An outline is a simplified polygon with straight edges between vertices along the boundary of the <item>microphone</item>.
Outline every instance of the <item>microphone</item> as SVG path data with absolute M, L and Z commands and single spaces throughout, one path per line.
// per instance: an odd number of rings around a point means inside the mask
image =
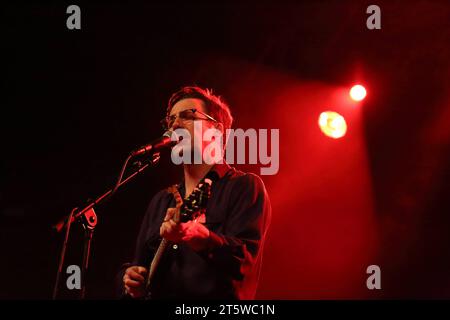
M 131 156 L 137 156 L 146 154 L 152 151 L 156 151 L 164 148 L 171 147 L 179 142 L 179 139 L 177 134 L 173 131 L 167 130 L 163 135 L 163 136 L 138 149 L 134 150 L 131 154 Z

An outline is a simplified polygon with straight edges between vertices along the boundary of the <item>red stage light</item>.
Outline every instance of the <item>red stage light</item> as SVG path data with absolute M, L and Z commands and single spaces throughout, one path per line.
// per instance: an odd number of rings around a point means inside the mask
M 365 88 L 361 85 L 356 85 L 351 88 L 350 93 L 349 93 L 351 98 L 355 101 L 360 101 L 364 99 L 367 93 Z
M 326 136 L 337 139 L 343 137 L 346 133 L 347 129 L 347 125 L 344 117 L 337 113 L 332 111 L 325 111 L 320 114 L 318 122 L 319 126 L 321 130 Z

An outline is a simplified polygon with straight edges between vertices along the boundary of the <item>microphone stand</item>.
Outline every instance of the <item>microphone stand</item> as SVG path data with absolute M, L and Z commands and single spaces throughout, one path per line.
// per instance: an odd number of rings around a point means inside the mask
M 121 181 L 128 162 L 131 159 L 132 155 L 127 158 L 123 166 L 118 180 L 114 188 L 109 190 L 94 200 L 89 202 L 85 207 L 80 210 L 78 208 L 74 208 L 67 218 L 65 218 L 53 226 L 57 232 L 61 232 L 66 227 L 66 233 L 63 245 L 61 250 L 56 278 L 53 293 L 53 300 L 55 300 L 57 296 L 65 257 L 66 249 L 69 237 L 70 227 L 72 222 L 77 221 L 81 223 L 85 231 L 83 257 L 81 279 L 81 285 L 80 298 L 84 300 L 86 291 L 86 277 L 89 264 L 89 260 L 91 249 L 91 244 L 95 228 L 97 224 L 97 216 L 94 210 L 94 206 L 98 205 L 111 198 L 120 187 L 124 185 L 146 169 L 147 167 L 156 165 L 159 162 L 160 156 L 159 152 L 155 152 L 152 158 L 144 164 L 138 161 L 139 166 L 137 170 L 131 174 L 125 180 Z

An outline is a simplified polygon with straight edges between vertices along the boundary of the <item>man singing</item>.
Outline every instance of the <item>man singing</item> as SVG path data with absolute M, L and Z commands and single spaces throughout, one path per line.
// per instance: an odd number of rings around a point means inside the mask
M 203 159 L 198 163 L 184 163 L 184 178 L 178 186 L 179 195 L 185 200 L 206 175 L 215 174 L 217 179 L 213 183 L 204 218 L 186 222 L 176 222 L 172 219 L 177 212 L 175 196 L 166 190 L 162 190 L 154 196 L 150 203 L 140 228 L 133 262 L 121 275 L 123 293 L 128 297 L 136 299 L 147 297 L 146 282 L 149 266 L 163 237 L 172 243 L 165 252 L 152 283 L 150 295 L 152 299 L 254 299 L 261 266 L 263 246 L 270 219 L 271 209 L 270 201 L 262 180 L 257 175 L 236 170 L 223 161 L 212 163 Z M 194 138 L 194 127 L 201 123 L 203 132 L 211 128 L 219 130 L 223 135 L 231 126 L 233 120 L 228 106 L 210 91 L 197 87 L 185 87 L 173 94 L 169 101 L 166 117 L 163 121 L 167 130 L 185 129 Z M 202 154 L 208 143 L 204 141 L 198 145 L 192 143 L 190 152 Z

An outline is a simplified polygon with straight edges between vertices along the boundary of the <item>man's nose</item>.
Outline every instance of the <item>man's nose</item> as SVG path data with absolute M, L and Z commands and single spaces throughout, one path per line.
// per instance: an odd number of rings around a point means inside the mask
M 182 120 L 181 122 L 180 117 L 177 116 L 175 119 L 171 128 L 173 130 L 177 129 L 182 127 Z

